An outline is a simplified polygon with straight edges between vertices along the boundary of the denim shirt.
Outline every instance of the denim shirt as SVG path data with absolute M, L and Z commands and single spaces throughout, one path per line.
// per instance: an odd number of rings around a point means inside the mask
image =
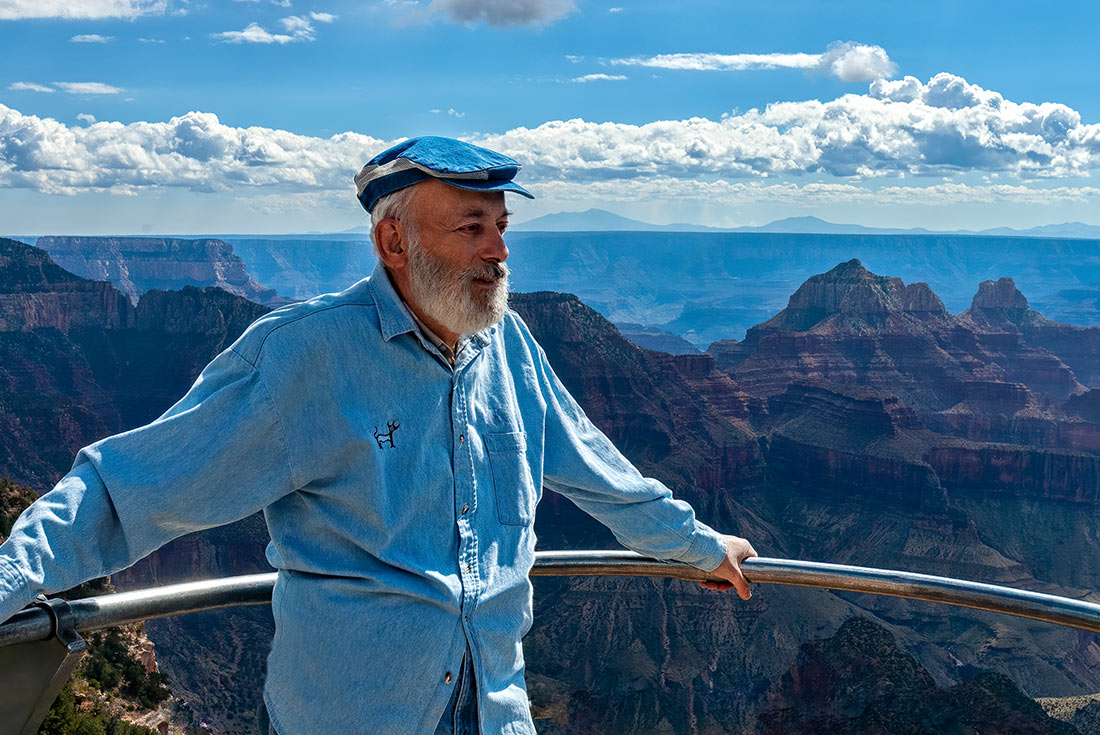
M 263 695 L 272 721 L 279 733 L 377 733 L 419 735 L 433 732 L 450 696 L 467 645 L 473 655 L 482 733 L 535 734 L 525 687 L 521 640 L 532 624 L 533 515 L 544 486 L 561 493 L 610 528 L 620 542 L 636 552 L 714 570 L 725 557 L 724 541 L 660 482 L 643 477 L 588 419 L 554 374 L 543 351 L 516 313 L 510 311 L 498 325 L 472 335 L 452 367 L 419 332 L 382 267 L 347 290 L 278 309 L 255 321 L 235 343 L 212 361 L 183 398 L 151 424 L 98 441 L 78 452 L 72 471 L 21 515 L 0 552 L 0 620 L 6 619 L 42 592 L 53 593 L 126 567 L 175 537 L 264 511 L 271 538 L 266 557 L 279 572 L 271 603 L 276 626 Z

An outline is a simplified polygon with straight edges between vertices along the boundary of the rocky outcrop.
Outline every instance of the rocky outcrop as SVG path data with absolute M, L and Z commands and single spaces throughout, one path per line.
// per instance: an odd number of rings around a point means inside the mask
M 50 328 L 65 332 L 74 327 L 91 326 L 123 327 L 129 324 L 133 317 L 131 305 L 108 283 L 79 278 L 59 267 L 42 251 L 16 241 L 0 238 L 0 331 L 11 332 Z
M 1077 729 L 1050 716 L 1003 674 L 983 673 L 964 683 L 942 689 L 916 660 L 902 651 L 888 630 L 860 617 L 846 621 L 832 637 L 804 645 L 797 662 L 769 692 L 767 709 L 758 718 L 759 735 L 808 735 L 826 732 L 841 735 L 895 735 L 899 733 L 970 733 L 1078 735 Z
M 273 290 L 260 285 L 247 271 L 244 261 L 235 255 L 230 244 L 221 240 L 202 239 L 124 237 L 66 237 L 49 236 L 37 238 L 36 246 L 47 251 L 58 265 L 83 278 L 111 282 L 135 304 L 142 293 L 151 290 L 172 290 L 188 286 L 197 287 L 214 286 L 252 301 L 272 306 L 288 302 Z

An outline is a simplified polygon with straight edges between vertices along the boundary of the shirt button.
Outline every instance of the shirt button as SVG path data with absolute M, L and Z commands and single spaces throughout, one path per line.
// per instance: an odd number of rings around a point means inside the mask
M 452 680 L 452 676 L 451 672 L 447 672 L 444 677 L 444 680 L 446 684 L 450 684 Z
M 464 515 L 469 511 L 469 505 L 467 504 L 465 505 L 464 505 L 461 511 L 461 514 Z
M 464 434 L 460 434 L 458 438 L 459 443 L 463 443 L 464 441 Z

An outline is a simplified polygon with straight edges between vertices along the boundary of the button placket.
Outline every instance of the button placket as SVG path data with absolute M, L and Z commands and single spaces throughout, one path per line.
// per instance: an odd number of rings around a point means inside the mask
M 473 606 L 477 593 L 478 582 L 475 566 L 477 562 L 477 538 L 468 515 L 471 508 L 471 502 L 464 502 L 457 519 L 460 541 L 458 559 L 463 580 L 463 599 L 462 604 L 468 620 L 469 608 Z M 458 444 L 462 449 L 456 451 L 456 467 L 468 468 L 468 476 L 465 482 L 458 482 L 458 475 L 456 471 L 456 506 L 462 494 L 473 495 L 475 482 L 472 453 L 465 441 L 465 432 L 458 434 Z M 467 409 L 465 392 L 461 386 L 460 377 L 457 373 L 454 379 L 454 395 L 452 401 L 452 423 L 453 427 L 466 426 Z

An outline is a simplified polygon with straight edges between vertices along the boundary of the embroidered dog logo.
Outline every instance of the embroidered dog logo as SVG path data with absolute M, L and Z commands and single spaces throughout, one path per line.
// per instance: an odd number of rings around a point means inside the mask
M 387 441 L 391 449 L 395 447 L 393 435 L 396 430 L 400 428 L 400 424 L 396 422 L 387 422 L 387 427 L 389 431 L 385 433 L 380 433 L 377 426 L 374 427 L 374 437 L 376 440 L 380 449 L 385 447 L 384 446 Z

